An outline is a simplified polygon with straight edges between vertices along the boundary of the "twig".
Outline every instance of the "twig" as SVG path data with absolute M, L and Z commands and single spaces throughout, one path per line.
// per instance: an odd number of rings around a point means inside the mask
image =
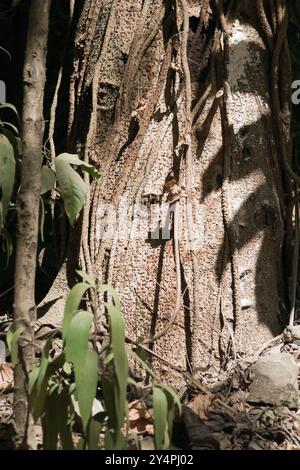
M 181 268 L 180 257 L 179 236 L 180 214 L 180 201 L 176 201 L 174 211 L 174 219 L 173 223 L 174 229 L 174 249 L 175 259 L 176 281 L 176 302 L 175 307 L 170 319 L 169 318 L 168 324 L 164 327 L 162 331 L 156 335 L 154 337 L 150 342 L 154 342 L 164 336 L 170 329 L 174 323 L 180 310 L 182 304 L 181 297 Z
M 15 287 L 15 285 L 12 286 L 8 289 L 2 293 L 0 294 L 0 298 L 1 298 L 7 295 L 7 293 L 8 293 L 14 289 Z
M 208 85 L 200 99 L 199 99 L 195 105 L 192 110 L 192 121 L 196 121 L 195 120 L 198 114 L 203 108 L 207 99 L 209 96 L 211 92 L 212 88 L 212 84 L 210 82 L 209 85 Z
M 197 130 L 197 134 L 201 135 L 201 139 L 204 141 L 207 137 L 209 133 L 213 120 L 218 109 L 222 98 L 224 94 L 224 93 L 223 89 L 220 89 L 216 94 L 210 108 L 204 121 Z
M 208 395 L 209 396 L 213 397 L 214 395 L 208 390 L 196 379 L 186 370 L 177 366 L 174 365 L 164 358 L 145 346 L 137 342 L 126 336 L 126 341 L 142 349 L 158 360 L 162 361 L 164 363 L 173 370 L 183 375 L 183 376 L 187 381 L 188 382 L 194 386 L 200 391 Z

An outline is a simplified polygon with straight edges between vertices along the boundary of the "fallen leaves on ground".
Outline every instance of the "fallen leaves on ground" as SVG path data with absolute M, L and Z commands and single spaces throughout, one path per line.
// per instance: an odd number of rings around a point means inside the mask
M 9 363 L 0 363 L 0 392 L 3 393 L 10 391 L 13 387 L 13 372 L 12 365 Z
M 139 400 L 135 400 L 129 404 L 129 421 L 130 429 L 135 433 L 145 433 L 152 434 L 154 433 L 153 422 L 153 413 L 152 409 L 147 409 L 146 405 L 143 401 Z
M 209 408 L 212 404 L 213 401 L 215 397 L 206 394 L 200 393 L 192 399 L 188 405 L 188 407 L 194 411 L 202 420 L 204 420 L 208 419 L 208 414 Z

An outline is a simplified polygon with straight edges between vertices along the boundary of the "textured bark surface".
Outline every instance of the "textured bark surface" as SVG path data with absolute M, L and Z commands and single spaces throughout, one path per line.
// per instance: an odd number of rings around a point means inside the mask
M 101 170 L 102 180 L 90 182 L 90 197 L 83 216 L 80 259 L 82 267 L 95 276 L 98 282 L 112 284 L 120 293 L 128 334 L 133 339 L 144 338 L 145 342 L 165 328 L 174 311 L 177 294 L 173 232 L 166 184 L 171 174 L 181 188 L 179 199 L 179 235 L 182 307 L 167 334 L 150 345 L 159 354 L 176 366 L 189 367 L 195 372 L 215 370 L 237 354 L 252 354 L 260 344 L 280 331 L 282 276 L 281 258 L 284 233 L 283 193 L 278 153 L 271 120 L 270 58 L 255 8 L 246 0 L 238 2 L 227 23 L 229 46 L 227 92 L 215 99 L 216 93 L 224 87 L 222 72 L 224 37 L 219 32 L 215 2 L 203 1 L 198 2 L 149 0 L 86 0 L 78 27 L 71 98 L 70 137 L 71 147 Z M 179 386 L 181 380 L 169 368 L 156 361 L 155 365 L 161 377 Z M 64 294 L 59 277 L 44 304 Z M 51 310 L 57 317 L 63 313 L 55 303 Z M 188 123 L 190 100 L 192 104 L 192 123 Z M 187 62 L 183 44 L 187 38 Z M 229 140 L 229 163 L 225 155 Z M 162 233 L 168 228 L 170 233 L 163 239 Z M 145 223 L 145 212 L 148 216 L 148 227 Z M 203 93 L 207 98 L 201 106 Z
M 22 332 L 19 342 L 19 361 L 14 370 L 14 402 L 13 409 L 14 413 L 15 445 L 17 449 L 30 449 L 35 447 L 35 436 L 29 412 L 28 401 L 28 378 L 35 361 L 35 354 L 33 342 L 33 329 L 36 318 L 35 291 L 35 281 L 40 195 L 40 184 L 44 125 L 43 118 L 43 106 L 45 79 L 45 70 L 50 0 L 42 2 L 38 0 L 32 0 L 31 5 L 23 77 L 24 95 L 22 129 L 23 133 L 22 144 L 22 162 L 21 185 L 17 203 L 18 222 L 17 233 L 15 279 L 14 300 L 14 329 L 22 328 Z

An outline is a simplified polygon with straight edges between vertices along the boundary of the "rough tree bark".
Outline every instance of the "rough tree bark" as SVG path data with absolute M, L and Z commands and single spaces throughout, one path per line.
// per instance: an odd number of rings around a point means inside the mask
M 286 208 L 284 195 L 289 193 L 284 171 L 289 167 L 290 66 L 286 35 L 285 1 L 267 2 L 243 0 L 230 3 L 225 18 L 222 1 L 152 0 L 85 0 L 75 40 L 74 72 L 71 81 L 70 148 L 97 166 L 102 174 L 101 182 L 91 181 L 88 201 L 81 222 L 80 264 L 101 283 L 110 283 L 119 290 L 127 325 L 127 334 L 133 339 L 143 338 L 156 352 L 175 366 L 181 366 L 201 375 L 213 373 L 236 357 L 253 353 L 260 344 L 279 332 L 283 320 L 284 293 L 282 259 L 286 222 Z M 160 376 L 179 386 L 179 376 L 161 361 L 154 361 Z M 44 303 L 57 299 L 62 292 L 62 271 Z M 60 317 L 62 309 L 56 303 L 51 309 Z M 70 251 L 69 264 L 75 264 Z
M 36 318 L 35 291 L 35 280 L 40 194 L 40 182 L 42 159 L 43 134 L 44 130 L 43 109 L 46 57 L 50 0 L 41 1 L 37 0 L 32 0 L 31 3 L 23 78 L 24 90 L 24 96 L 22 120 L 22 162 L 21 185 L 17 203 L 17 212 L 18 216 L 16 254 L 14 304 L 14 329 L 23 328 L 19 342 L 19 361 L 14 370 L 14 402 L 13 409 L 14 413 L 15 445 L 17 449 L 35 448 L 35 437 L 28 407 L 28 376 L 33 367 L 35 354 L 33 342 L 33 329 Z

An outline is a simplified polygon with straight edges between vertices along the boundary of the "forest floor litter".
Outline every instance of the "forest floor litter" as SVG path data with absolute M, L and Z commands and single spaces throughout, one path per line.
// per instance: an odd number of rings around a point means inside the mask
M 197 381 L 187 381 L 186 387 L 181 395 L 182 413 L 175 415 L 172 447 L 176 449 L 211 450 L 300 450 L 299 366 L 300 362 L 300 346 L 298 342 L 271 347 L 253 363 L 245 358 L 236 360 L 227 364 L 227 369 L 216 378 L 216 374 L 207 372 L 202 374 L 197 388 Z M 128 447 L 133 449 L 138 439 L 141 450 L 154 450 L 154 436 L 152 402 L 145 392 L 141 397 L 134 397 L 134 393 L 129 393 L 129 434 Z M 12 448 L 13 425 L 12 427 L 13 377 L 11 364 L 3 362 L 0 366 L 0 450 Z M 42 426 L 36 425 L 38 447 L 42 449 Z M 101 400 L 94 403 L 95 417 L 102 408 Z M 80 431 L 76 430 L 73 441 L 80 438 Z

